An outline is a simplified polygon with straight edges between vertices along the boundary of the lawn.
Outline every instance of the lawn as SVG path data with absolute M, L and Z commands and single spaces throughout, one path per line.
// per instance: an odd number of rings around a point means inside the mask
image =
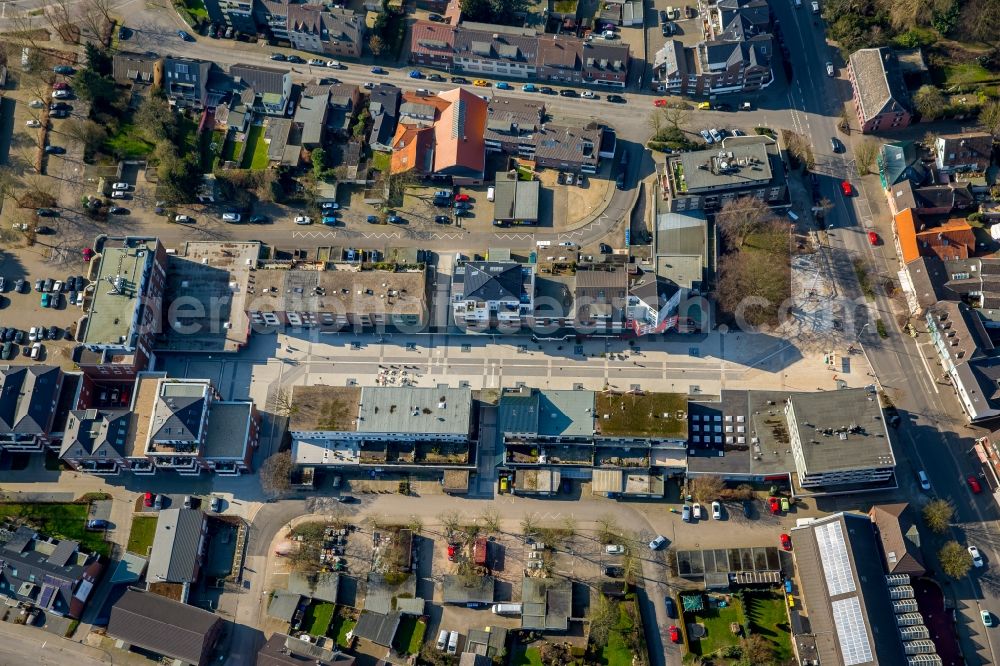
M 525 648 L 527 649 L 516 650 L 510 662 L 512 666 L 543 666 L 540 654 L 537 648 Z
M 734 622 L 744 625 L 744 617 L 741 604 L 738 599 L 732 598 L 732 602 L 725 608 L 711 607 L 707 605 L 704 609 L 695 613 L 685 612 L 685 621 L 701 623 L 705 626 L 706 633 L 705 637 L 699 640 L 690 640 L 690 652 L 696 655 L 706 656 L 730 645 L 737 645 L 740 639 L 730 631 L 730 624 Z
M 217 167 L 220 162 L 220 157 L 228 147 L 231 150 L 231 142 L 227 142 L 227 132 L 224 130 L 216 130 L 212 132 L 206 132 L 201 135 L 200 142 L 200 164 L 202 172 L 207 173 L 212 173 Z
M 88 518 L 89 505 L 85 503 L 49 503 L 27 504 L 0 504 L 0 518 L 26 522 L 43 534 L 62 539 L 69 539 L 77 541 L 86 549 L 107 556 L 110 552 L 110 545 L 104 540 L 102 531 L 86 531 L 86 522 Z
M 388 172 L 390 168 L 390 161 L 391 159 L 389 153 L 381 152 L 377 151 L 373 153 L 371 161 L 372 168 L 381 172 Z
M 136 516 L 133 518 L 132 525 L 126 549 L 130 552 L 146 557 L 154 539 L 158 518 L 155 516 Z
M 746 612 L 751 632 L 766 637 L 775 647 L 775 661 L 779 663 L 786 663 L 793 658 L 792 648 L 790 640 L 790 630 L 784 598 L 782 594 L 772 592 L 749 595 L 744 596 L 747 607 Z
M 414 617 L 407 616 L 402 619 L 394 641 L 396 650 L 405 654 L 419 654 L 424 638 L 426 628 L 426 624 Z
M 657 435 L 667 437 L 677 437 L 686 436 L 686 422 L 677 418 L 678 412 L 686 412 L 686 397 L 681 394 L 669 393 L 618 394 L 597 394 L 596 402 L 598 426 L 603 435 L 620 435 L 643 436 Z
M 307 608 L 303 622 L 303 628 L 309 634 L 315 636 L 325 636 L 329 629 L 336 605 L 326 602 L 314 602 Z
M 345 647 L 349 647 L 349 643 L 347 639 L 347 634 L 356 626 L 356 621 L 341 614 L 337 614 L 331 621 L 328 631 L 328 635 L 335 637 L 338 646 Z
M 121 159 L 133 159 L 147 156 L 152 152 L 155 146 L 144 139 L 138 136 L 132 124 L 128 123 L 121 125 L 117 133 L 106 140 L 102 150 Z
M 241 167 L 245 169 L 265 169 L 268 165 L 268 145 L 263 139 L 263 133 L 264 129 L 262 125 L 252 125 L 247 134 L 247 147 L 242 160 Z
M 625 607 L 625 602 L 619 605 L 619 620 L 615 628 L 609 632 L 607 644 L 601 650 L 599 663 L 608 666 L 632 666 L 632 650 L 625 640 L 624 636 L 635 631 L 634 624 Z
M 209 19 L 209 15 L 205 6 L 203 0 L 184 0 L 184 6 L 193 18 L 203 21 L 207 21 Z

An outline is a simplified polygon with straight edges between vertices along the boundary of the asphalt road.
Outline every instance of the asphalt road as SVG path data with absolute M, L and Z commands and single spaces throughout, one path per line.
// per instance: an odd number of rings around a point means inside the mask
M 99 649 L 86 646 L 55 635 L 42 629 L 25 627 L 6 622 L 0 622 L 0 666 L 12 666 L 29 663 L 41 666 L 64 666 L 71 663 L 77 666 L 92 666 L 113 663 L 111 655 Z

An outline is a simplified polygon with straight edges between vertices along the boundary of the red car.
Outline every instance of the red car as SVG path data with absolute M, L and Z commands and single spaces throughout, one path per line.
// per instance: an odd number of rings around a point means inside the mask
M 53 84 L 53 90 L 66 90 L 70 87 L 69 86 L 66 82 L 58 82 Z
M 671 625 L 669 629 L 670 640 L 675 643 L 680 643 L 681 641 L 679 630 L 677 626 Z
M 455 203 L 456 202 L 467 202 L 470 200 L 470 196 L 467 194 L 457 194 L 454 198 Z
M 660 107 L 664 107 L 668 104 L 666 99 L 657 99 L 653 101 L 654 105 L 654 106 L 660 108 Z
M 783 549 L 789 552 L 792 548 L 790 537 L 788 534 L 780 534 L 780 541 Z
M 92 258 L 95 252 L 90 248 L 88 247 L 83 249 L 82 253 L 84 261 L 89 262 Z
M 982 491 L 981 485 L 974 475 L 968 475 L 966 481 L 973 493 L 978 494 Z
M 152 492 L 146 492 L 144 495 L 144 507 L 153 507 L 154 496 Z
M 853 189 L 851 183 L 845 180 L 841 182 L 841 188 L 844 195 L 850 197 L 853 193 Z
M 772 497 L 768 498 L 769 509 L 772 514 L 778 514 L 780 510 L 780 503 L 777 497 Z
M 879 242 L 879 237 L 877 233 L 873 231 L 868 231 L 867 235 L 869 242 L 873 246 L 877 246 Z
M 456 546 L 449 544 L 447 547 L 447 556 L 449 561 L 454 561 L 455 556 L 456 552 Z

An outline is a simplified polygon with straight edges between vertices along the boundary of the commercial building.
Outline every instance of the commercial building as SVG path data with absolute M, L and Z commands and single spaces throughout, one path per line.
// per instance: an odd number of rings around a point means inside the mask
M 517 331 L 531 323 L 533 317 L 534 287 L 534 266 L 510 261 L 468 261 L 455 266 L 452 278 L 451 302 L 455 325 L 463 328 L 468 332 L 488 332 L 492 330 Z
M 81 551 L 79 542 L 59 539 L 37 533 L 25 526 L 5 526 L 0 529 L 0 595 L 6 597 L 10 606 L 19 602 L 30 603 L 45 613 L 76 619 L 80 618 L 102 574 L 104 563 L 99 555 Z
M 957 394 L 962 408 L 970 422 L 977 422 L 1000 415 L 1000 359 L 994 353 L 994 346 L 980 316 L 964 302 L 942 301 L 927 309 L 925 316 L 930 337 L 945 375 L 949 378 Z
M 839 513 L 812 520 L 791 529 L 792 540 L 795 545 L 793 553 L 802 597 L 797 609 L 792 610 L 793 645 L 798 661 L 849 666 L 861 664 L 928 664 L 941 663 L 919 609 L 909 574 L 884 574 L 877 539 L 868 515 Z
M 83 372 L 95 380 L 117 380 L 130 379 L 147 366 L 161 322 L 162 300 L 165 287 L 167 258 L 166 250 L 157 239 L 125 237 L 105 239 L 101 252 L 91 260 L 99 263 L 96 269 L 92 271 L 93 281 L 89 305 L 77 335 L 79 343 L 75 359 Z
M 889 574 L 906 574 L 918 578 L 924 576 L 927 572 L 921 551 L 921 540 L 914 514 L 907 503 L 876 504 L 869 510 L 869 515 L 880 543 L 885 572 Z
M 474 426 L 471 391 L 467 388 L 368 387 L 337 387 L 321 386 L 294 386 L 291 396 L 292 412 L 289 428 L 293 441 L 292 458 L 300 466 L 382 467 L 387 466 L 443 469 L 474 467 L 472 447 Z
M 771 34 L 770 15 L 767 0 L 720 0 L 713 5 L 707 5 L 707 15 L 698 27 L 693 21 L 685 24 L 695 30 L 702 28 L 704 39 L 693 43 L 689 40 L 669 39 L 655 55 L 651 86 L 653 90 L 671 94 L 699 96 L 717 95 L 758 90 L 770 84 L 773 79 L 772 71 L 775 42 Z
M 159 511 L 153 543 L 149 555 L 149 563 L 146 573 L 147 583 L 176 583 L 188 586 L 197 580 L 207 544 L 207 534 L 208 528 L 205 514 L 199 509 L 172 508 Z
M 716 210 L 732 199 L 744 196 L 753 196 L 772 205 L 786 202 L 787 188 L 784 168 L 776 141 L 767 136 L 727 137 L 718 146 L 669 157 L 659 171 L 660 191 L 666 206 L 666 213 L 693 210 Z
M 848 70 L 857 117 L 862 133 L 872 133 L 908 127 L 912 119 L 911 101 L 901 73 L 898 60 L 890 47 L 860 49 L 851 55 L 848 62 Z
M 423 330 L 429 319 L 426 287 L 426 273 L 418 266 L 393 270 L 370 270 L 361 267 L 360 263 L 309 263 L 267 262 L 260 265 L 253 275 L 253 284 L 248 286 L 247 308 L 251 324 L 273 326 L 282 325 L 360 330 L 365 329 L 415 331 Z
M 577 333 L 589 335 L 619 335 L 624 332 L 628 307 L 628 277 L 627 270 L 624 266 L 596 265 L 579 265 L 574 279 L 573 309 L 574 315 L 570 323 Z M 536 324 L 541 325 L 546 323 L 536 318 Z
M 540 182 L 535 180 L 527 181 L 522 180 L 514 173 L 497 173 L 495 185 L 494 221 L 507 225 L 537 225 L 539 217 L 539 208 Z

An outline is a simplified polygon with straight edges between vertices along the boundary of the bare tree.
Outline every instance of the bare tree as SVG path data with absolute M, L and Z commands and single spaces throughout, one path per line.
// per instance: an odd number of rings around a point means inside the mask
M 259 470 L 259 477 L 261 486 L 265 493 L 271 496 L 278 496 L 289 490 L 291 483 L 291 474 L 293 467 L 293 463 L 290 451 L 284 451 L 272 455 L 264 461 Z
M 524 515 L 520 523 L 524 536 L 531 536 L 535 534 L 538 529 L 538 516 L 534 513 L 529 513 Z
M 443 528 L 449 533 L 456 531 L 460 528 L 461 522 L 461 517 L 458 511 L 454 510 L 443 512 L 438 517 L 438 519 Z
M 690 491 L 694 499 L 699 502 L 710 502 L 718 499 L 724 488 L 725 484 L 721 477 L 713 475 L 705 475 L 692 478 L 689 483 Z
M 80 30 L 70 12 L 70 0 L 54 0 L 46 6 L 43 12 L 44 19 L 59 36 L 62 41 L 68 44 L 79 44 Z
M 664 120 L 665 120 L 663 115 L 657 108 L 651 115 L 648 120 L 651 129 L 653 133 L 654 137 L 658 135 L 663 125 Z
M 990 100 L 984 104 L 981 108 L 978 119 L 984 130 L 990 133 L 996 138 L 1000 138 L 1000 100 Z
M 89 119 L 72 118 L 62 123 L 61 131 L 68 136 L 82 144 L 85 154 L 89 155 L 98 150 L 103 144 L 107 137 L 107 133 L 105 127 Z
M 924 120 L 932 121 L 943 115 L 948 105 L 945 96 L 940 89 L 935 86 L 927 84 L 920 87 L 913 96 L 914 105 Z
M 716 222 L 722 234 L 733 248 L 741 248 L 749 235 L 759 230 L 768 222 L 774 220 L 774 216 L 770 209 L 764 201 L 752 196 L 747 196 L 733 199 L 725 203 L 716 214 Z
M 618 623 L 619 615 L 618 603 L 601 594 L 602 595 L 598 595 L 597 602 L 592 611 L 590 621 L 590 639 L 593 644 L 598 645 L 606 645 L 611 630 Z
M 563 519 L 563 529 L 568 540 L 577 534 L 578 525 L 576 520 L 573 516 L 569 515 Z
M 499 513 L 494 507 L 485 507 L 481 513 L 480 517 L 484 530 L 489 533 L 499 533 L 501 530 L 501 518 Z
M 385 44 L 382 38 L 378 34 L 374 34 L 369 37 L 368 44 L 369 48 L 375 57 L 379 57 L 385 50 Z
M 291 416 L 298 412 L 298 407 L 292 401 L 291 392 L 283 386 L 276 390 L 274 395 L 275 407 L 275 413 L 282 416 Z
M 792 157 L 800 163 L 808 168 L 812 168 L 815 162 L 810 143 L 804 135 L 787 129 L 781 130 L 782 140 L 785 145 L 786 149 Z
M 816 205 L 815 208 L 816 215 L 820 217 L 825 217 L 828 212 L 833 209 L 833 204 L 831 200 L 826 197 L 822 197 Z
M 614 542 L 620 534 L 620 530 L 616 518 L 609 514 L 603 514 L 597 519 L 598 533 L 598 540 L 603 544 L 610 544 Z
M 867 139 L 859 143 L 855 151 L 858 173 L 863 176 L 870 173 L 875 162 L 880 149 L 880 144 L 875 140 L 871 139 Z
M 662 115 L 667 124 L 677 130 L 681 131 L 691 122 L 691 111 L 685 105 L 679 104 L 666 106 L 662 111 Z
M 86 29 L 90 37 L 104 46 L 108 46 L 104 41 L 110 33 L 110 29 L 114 22 L 114 18 L 112 14 L 110 0 L 84 0 L 80 6 L 80 22 Z
M 761 634 L 752 634 L 740 640 L 740 647 L 742 654 L 742 662 L 750 664 L 761 665 L 772 664 L 774 661 L 774 644 L 769 641 Z

